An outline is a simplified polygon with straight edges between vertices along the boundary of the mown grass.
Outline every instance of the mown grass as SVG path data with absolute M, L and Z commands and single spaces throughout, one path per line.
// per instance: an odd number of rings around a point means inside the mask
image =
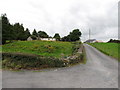
M 57 41 L 59 42 L 45 41 L 19 41 L 15 42 L 3 45 L 1 50 L 1 47 L 0 49 L 0 53 L 2 49 L 2 52 L 17 53 L 21 53 L 32 54 L 46 56 L 59 57 L 57 58 L 61 57 L 65 57 L 71 55 L 72 55 L 72 47 L 75 45 L 69 42 L 61 42 Z
M 111 56 L 117 59 L 119 58 L 118 48 L 120 47 L 120 44 L 116 43 L 90 43 L 90 45 L 91 45 L 99 50 L 107 55 Z

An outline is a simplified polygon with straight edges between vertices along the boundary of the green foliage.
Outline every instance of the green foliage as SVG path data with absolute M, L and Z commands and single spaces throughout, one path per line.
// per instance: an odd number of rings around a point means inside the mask
M 15 40 L 25 40 L 25 38 L 24 35 L 25 37 L 24 33 L 24 29 L 23 24 L 15 23 L 13 27 L 14 30 Z
M 3 44 L 7 43 L 5 42 L 9 40 L 9 41 L 16 40 L 26 40 L 30 35 L 30 33 L 28 29 L 27 28 L 25 32 L 23 25 L 23 24 L 16 23 L 12 25 L 13 24 L 10 24 L 6 14 L 4 14 L 1 16 L 2 20 L 2 44 Z
M 26 41 L 28 37 L 31 36 L 31 35 L 28 28 L 26 28 L 25 35 L 25 39 Z
M 31 37 L 34 41 L 35 40 L 38 38 L 34 35 L 31 35 Z
M 120 40 L 117 40 L 113 39 L 115 40 L 111 39 L 107 42 L 110 43 L 120 43 Z
M 42 31 L 38 31 L 38 33 L 39 37 L 44 38 L 48 38 L 49 37 L 46 32 Z
M 82 33 L 78 30 L 80 29 L 75 29 L 71 32 L 70 33 L 69 35 L 62 38 L 62 41 L 76 41 L 80 40 L 81 35 Z
M 5 44 L 6 42 L 6 40 L 12 40 L 13 36 L 10 34 L 13 33 L 12 28 L 12 26 L 11 26 L 7 17 L 6 14 L 4 14 L 1 16 L 2 20 L 2 44 Z
M 32 35 L 38 37 L 38 34 L 36 30 L 34 28 L 34 32 L 33 30 Z
M 3 68 L 16 69 L 16 70 L 21 69 L 38 69 L 52 67 L 63 67 L 65 66 L 64 62 L 65 63 L 64 61 L 60 60 L 57 58 L 49 57 L 45 57 L 37 55 L 22 54 L 20 53 L 2 53 L 2 58 L 3 56 L 2 61 L 3 59 L 2 64 L 2 66 Z
M 60 36 L 57 32 L 54 36 L 54 39 L 55 37 L 57 41 L 60 41 Z
M 108 55 L 118 59 L 119 54 L 118 51 L 118 47 L 120 47 L 120 44 L 116 43 L 91 43 L 89 44 L 103 52 L 104 53 Z
M 70 33 L 69 37 L 71 41 L 76 41 L 80 40 L 81 32 L 80 33 L 79 29 L 76 29 L 71 32 Z

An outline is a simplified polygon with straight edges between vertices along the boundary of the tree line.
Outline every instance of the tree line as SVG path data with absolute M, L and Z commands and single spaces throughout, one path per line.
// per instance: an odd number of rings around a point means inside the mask
M 32 33 L 31 35 L 29 28 L 28 30 L 28 28 L 24 28 L 23 24 L 18 23 L 12 24 L 8 21 L 10 20 L 8 19 L 6 14 L 2 14 L 4 15 L 1 15 L 0 21 L 2 22 L 2 44 L 5 44 L 7 40 L 8 41 L 12 42 L 10 41 L 14 40 L 27 40 L 28 37 L 30 37 L 34 40 L 36 40 L 38 37 L 43 38 L 51 38 L 53 37 L 49 36 L 45 31 L 39 31 L 37 32 L 35 28 Z M 82 32 L 78 30 L 80 29 L 74 29 L 73 31 L 69 33 L 70 34 L 61 38 L 59 34 L 60 33 L 55 33 L 54 37 L 52 38 L 57 38 L 55 39 L 58 41 L 75 41 L 80 40 L 80 37 L 82 33 L 80 33 Z
M 113 39 L 115 40 L 111 39 L 107 42 L 110 43 L 120 43 L 120 40 L 117 40 Z

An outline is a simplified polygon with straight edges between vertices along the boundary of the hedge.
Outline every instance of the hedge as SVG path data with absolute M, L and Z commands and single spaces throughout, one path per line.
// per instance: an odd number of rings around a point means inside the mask
M 4 68 L 19 69 L 34 69 L 32 68 L 37 69 L 49 67 L 64 67 L 66 66 L 65 62 L 57 58 L 49 57 L 45 57 L 37 55 L 32 55 L 17 53 L 2 53 L 2 67 Z

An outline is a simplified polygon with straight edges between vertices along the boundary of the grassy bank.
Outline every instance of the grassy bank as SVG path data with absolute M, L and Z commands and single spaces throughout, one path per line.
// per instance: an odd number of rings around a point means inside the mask
M 116 43 L 90 43 L 90 45 L 91 45 L 99 50 L 105 54 L 113 57 L 117 59 L 118 59 L 118 47 L 120 47 L 120 44 Z
M 3 52 L 16 53 L 23 53 L 32 54 L 46 56 L 58 57 L 59 59 L 59 57 L 72 55 L 72 48 L 74 44 L 73 44 L 69 42 L 59 42 L 43 41 L 19 41 L 17 42 L 6 44 L 2 46 L 2 50 Z
M 80 48 L 81 44 L 80 42 L 60 42 L 42 41 L 20 41 L 16 42 L 3 45 L 2 48 L 3 50 L 2 54 L 3 58 L 2 59 L 2 65 L 4 69 L 20 70 L 21 69 L 37 69 L 48 68 L 61 67 L 65 67 L 74 64 L 81 63 L 79 62 L 84 63 L 84 54 L 82 53 L 78 53 L 78 49 Z

